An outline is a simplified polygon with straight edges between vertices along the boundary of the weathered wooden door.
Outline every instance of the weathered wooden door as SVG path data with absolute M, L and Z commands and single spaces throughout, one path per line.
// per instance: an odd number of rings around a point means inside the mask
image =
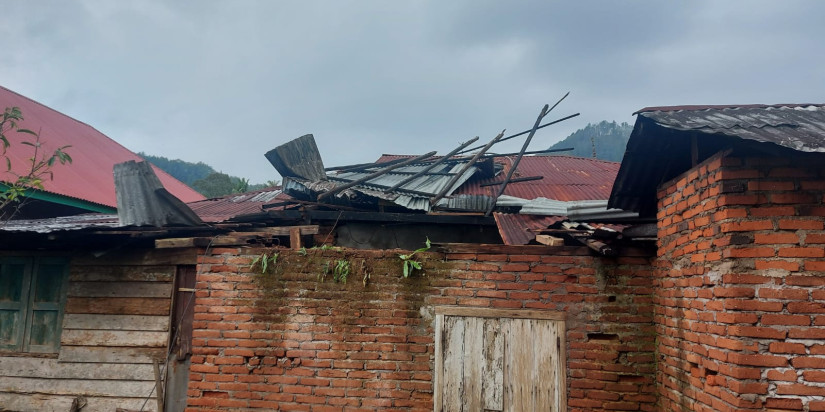
M 436 412 L 475 411 L 566 411 L 566 370 L 563 313 L 545 311 L 480 309 L 452 307 L 438 307 L 436 311 L 436 345 L 434 403 Z

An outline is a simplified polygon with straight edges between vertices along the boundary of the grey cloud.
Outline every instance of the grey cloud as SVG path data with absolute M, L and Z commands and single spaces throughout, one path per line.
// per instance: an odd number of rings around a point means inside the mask
M 505 127 L 513 133 L 531 125 L 541 105 L 573 91 L 554 116 L 582 112 L 581 117 L 540 132 L 532 148 L 545 147 L 588 122 L 603 120 L 632 121 L 631 113 L 644 106 L 667 104 L 820 101 L 823 78 L 819 41 L 825 31 L 819 22 L 825 3 L 797 1 L 783 2 L 538 1 L 288 2 L 147 1 L 123 2 L 90 0 L 73 2 L 11 2 L 0 18 L 0 35 L 9 40 L 8 57 L 0 62 L 2 84 L 86 122 L 133 150 L 208 163 L 223 171 L 261 181 L 277 177 L 261 154 L 280 143 L 305 133 L 315 133 L 327 165 L 372 161 L 382 153 L 419 153 L 435 149 L 444 152 L 476 134 L 487 140 Z M 517 150 L 521 142 L 512 141 L 498 150 Z

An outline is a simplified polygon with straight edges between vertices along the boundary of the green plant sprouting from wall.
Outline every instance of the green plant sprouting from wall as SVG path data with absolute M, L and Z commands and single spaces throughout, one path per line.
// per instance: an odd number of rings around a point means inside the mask
M 257 257 L 250 263 L 250 268 L 254 267 L 256 264 L 260 264 L 261 270 L 261 274 L 265 274 L 269 265 L 274 266 L 277 262 L 279 255 L 278 253 L 273 253 L 269 256 L 267 253 L 263 253 Z
M 339 259 L 334 261 L 327 261 L 323 263 L 321 273 L 319 276 L 319 281 L 323 282 L 328 274 L 332 274 L 334 283 L 346 283 L 351 270 L 351 265 L 349 261 L 345 259 Z
M 414 270 L 422 270 L 422 262 L 417 260 L 413 260 L 413 258 L 416 254 L 421 252 L 425 252 L 429 250 L 431 246 L 430 240 L 426 237 L 425 246 L 416 250 L 409 254 L 399 254 L 399 258 L 401 259 L 402 263 L 402 272 L 404 278 L 407 278 L 412 274 Z

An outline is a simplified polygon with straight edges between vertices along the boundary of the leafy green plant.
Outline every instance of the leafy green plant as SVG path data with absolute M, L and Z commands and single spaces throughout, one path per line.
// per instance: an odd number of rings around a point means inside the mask
M 274 253 L 271 255 L 266 254 L 268 253 L 263 253 L 257 257 L 250 263 L 250 268 L 254 267 L 256 264 L 260 264 L 262 274 L 266 273 L 267 269 L 270 264 L 274 266 L 277 262 L 279 255 L 278 253 Z
M 13 178 L 2 177 L 3 184 L 0 193 L 0 210 L 13 202 L 19 202 L 27 190 L 34 189 L 44 190 L 43 182 L 45 178 L 53 179 L 52 167 L 57 163 L 64 164 L 72 162 L 72 158 L 65 150 L 71 146 L 63 146 L 59 147 L 49 154 L 43 154 L 43 146 L 38 133 L 28 129 L 21 128 L 19 122 L 23 120 L 23 115 L 18 107 L 9 107 L 4 110 L 0 123 L 0 155 L 5 161 L 7 169 L 6 173 Z M 22 134 L 32 136 L 31 140 L 20 140 L 20 144 L 32 147 L 33 155 L 27 159 L 27 168 L 23 171 L 13 171 L 11 160 L 6 153 L 11 144 L 11 133 Z
M 351 266 L 349 261 L 344 259 L 340 259 L 335 262 L 335 265 L 333 271 L 333 279 L 335 282 L 346 283 L 348 276 L 350 272 Z
M 399 258 L 401 259 L 402 263 L 402 269 L 403 277 L 406 278 L 412 274 L 414 270 L 422 270 L 422 262 L 412 259 L 416 254 L 421 252 L 425 252 L 430 249 L 431 245 L 430 239 L 426 238 L 425 247 L 416 250 L 409 254 L 399 254 Z

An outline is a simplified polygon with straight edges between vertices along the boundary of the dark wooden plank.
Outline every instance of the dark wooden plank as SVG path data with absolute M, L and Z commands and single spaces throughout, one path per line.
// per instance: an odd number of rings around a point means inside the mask
M 141 297 L 162 298 L 171 297 L 172 288 L 172 284 L 167 282 L 72 282 L 69 288 L 68 296 L 75 297 Z
M 65 313 L 70 314 L 105 314 L 128 315 L 166 315 L 170 314 L 171 298 L 69 298 L 67 302 Z
M 171 283 L 175 272 L 175 266 L 129 266 L 111 265 L 93 266 L 73 265 L 70 270 L 70 283 L 77 282 L 160 282 Z
M 196 264 L 197 253 L 197 249 L 131 249 L 112 250 L 101 255 L 97 255 L 91 254 L 73 257 L 72 261 L 72 265 L 109 265 L 116 264 L 122 266 L 134 265 L 137 266 L 160 265 Z
M 591 255 L 590 249 L 586 247 L 568 246 L 521 245 L 476 244 L 464 243 L 433 243 L 434 249 L 441 252 L 452 253 L 470 253 L 503 254 L 538 255 L 559 256 L 587 256 Z

